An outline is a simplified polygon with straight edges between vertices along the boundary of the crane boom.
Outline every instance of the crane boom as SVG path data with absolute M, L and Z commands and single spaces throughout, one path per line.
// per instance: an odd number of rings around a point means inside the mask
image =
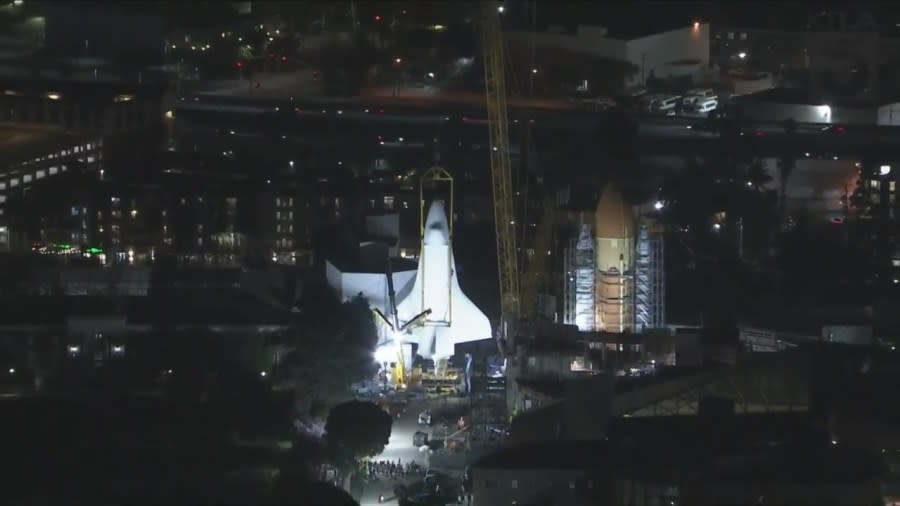
M 506 325 L 520 316 L 519 270 L 518 271 L 510 155 L 509 151 L 508 120 L 504 56 L 505 50 L 496 2 L 487 1 L 482 4 L 483 23 L 482 27 L 487 116 L 489 127 L 492 183 L 501 305 L 501 337 L 505 338 Z

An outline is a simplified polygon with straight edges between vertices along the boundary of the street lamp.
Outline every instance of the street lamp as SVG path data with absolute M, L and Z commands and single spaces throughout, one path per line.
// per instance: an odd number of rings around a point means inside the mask
M 499 5 L 497 9 L 498 13 L 503 14 L 505 10 L 505 8 L 503 5 Z

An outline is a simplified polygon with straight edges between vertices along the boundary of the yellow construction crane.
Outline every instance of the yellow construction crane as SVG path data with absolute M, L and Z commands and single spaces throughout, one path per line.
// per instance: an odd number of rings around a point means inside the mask
M 521 309 L 520 304 L 519 277 L 515 231 L 516 223 L 514 213 L 511 167 L 509 149 L 508 120 L 505 69 L 505 51 L 499 17 L 500 13 L 497 2 L 486 1 L 482 5 L 482 27 L 484 70 L 487 115 L 489 130 L 493 196 L 501 305 L 501 320 L 499 336 L 505 342 L 514 330 L 509 327 L 518 321 Z

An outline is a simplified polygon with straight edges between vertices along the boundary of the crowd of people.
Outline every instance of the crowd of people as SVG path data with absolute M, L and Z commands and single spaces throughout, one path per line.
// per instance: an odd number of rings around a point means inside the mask
M 383 477 L 394 479 L 405 478 L 409 476 L 422 475 L 425 473 L 425 468 L 414 461 L 403 464 L 399 458 L 396 462 L 384 460 L 376 461 L 367 461 L 363 463 L 365 475 L 372 479 Z

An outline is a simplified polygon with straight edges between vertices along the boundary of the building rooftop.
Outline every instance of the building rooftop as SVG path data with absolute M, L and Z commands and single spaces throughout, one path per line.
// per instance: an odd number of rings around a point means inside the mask
M 877 457 L 864 450 L 838 445 L 813 445 L 787 444 L 732 462 L 721 463 L 714 474 L 714 480 L 720 482 L 753 482 L 776 483 L 780 482 L 801 483 L 819 483 L 831 485 L 839 483 L 853 483 L 880 475 L 882 471 L 881 464 Z
M 75 144 L 80 137 L 67 132 L 60 128 L 31 126 L 26 126 L 18 125 L 0 125 L 0 168 L 32 159 L 52 152 L 67 144 Z
M 616 2 L 601 4 L 590 2 L 569 2 L 561 4 L 553 3 L 553 9 L 546 8 L 542 11 L 538 6 L 538 17 L 539 29 L 545 29 L 555 25 L 574 29 L 573 20 L 579 25 L 598 25 L 608 28 L 608 37 L 620 40 L 631 40 L 690 26 L 696 21 L 707 19 L 704 13 L 690 5 L 677 2 L 640 1 Z M 651 11 L 653 16 L 647 16 Z
M 483 458 L 475 463 L 473 467 L 481 469 L 577 469 L 612 470 L 611 461 L 611 455 L 614 451 L 611 445 L 603 441 L 550 441 L 546 442 L 522 444 L 502 449 Z
M 498 451 L 481 459 L 473 467 L 483 469 L 574 469 L 609 471 L 630 467 L 636 472 L 651 473 L 667 466 L 700 469 L 703 462 L 713 458 L 721 459 L 730 455 L 767 455 L 773 448 L 777 451 L 789 444 L 808 449 L 807 455 L 832 455 L 828 451 L 829 441 L 811 430 L 808 415 L 803 413 L 732 415 L 728 419 L 691 416 L 643 417 L 618 418 L 611 421 L 605 440 L 579 441 L 567 441 L 553 440 L 552 426 L 558 423 L 553 419 L 563 415 L 563 406 L 558 403 L 534 411 L 544 411 L 545 415 L 538 415 L 529 425 L 543 426 L 547 441 L 521 443 Z M 830 479 L 819 472 L 816 476 L 823 480 Z M 654 463 L 657 469 L 647 467 L 648 463 Z
M 0 90 L 9 90 L 33 97 L 42 97 L 51 92 L 58 93 L 61 101 L 96 102 L 106 101 L 110 102 L 118 95 L 131 95 L 137 98 L 146 97 L 160 97 L 165 94 L 168 89 L 168 83 L 159 81 L 148 83 L 150 79 L 149 73 L 144 83 L 130 82 L 117 78 L 98 80 L 89 76 L 66 78 L 61 77 L 35 78 L 28 77 L 28 69 L 18 69 L 7 66 L 0 68 Z
M 364 243 L 354 252 L 349 252 L 341 257 L 333 257 L 328 259 L 341 273 L 372 273 L 381 274 L 387 272 L 387 262 L 388 250 L 386 242 Z M 412 259 L 392 257 L 390 263 L 392 272 L 416 271 L 418 267 L 418 262 Z
M 64 325 L 70 317 L 123 317 L 128 324 L 147 325 L 165 324 L 176 325 L 288 325 L 293 315 L 288 312 L 265 303 L 250 293 L 237 289 L 191 289 L 183 287 L 164 291 L 157 291 L 156 295 L 144 297 L 67 296 L 22 296 L 4 299 L 0 311 L 0 321 L 5 326 L 28 325 Z

